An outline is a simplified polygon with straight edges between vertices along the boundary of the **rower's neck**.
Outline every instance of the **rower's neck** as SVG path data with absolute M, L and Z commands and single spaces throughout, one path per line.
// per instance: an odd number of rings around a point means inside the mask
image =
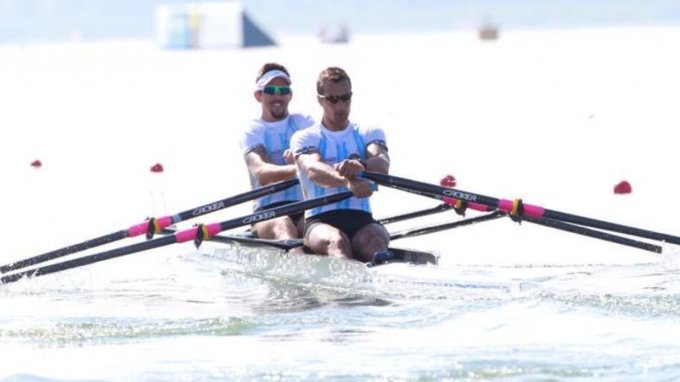
M 324 117 L 322 120 L 324 127 L 331 131 L 341 131 L 347 128 L 349 124 L 349 123 L 348 119 L 341 123 L 333 123 L 329 121 Z

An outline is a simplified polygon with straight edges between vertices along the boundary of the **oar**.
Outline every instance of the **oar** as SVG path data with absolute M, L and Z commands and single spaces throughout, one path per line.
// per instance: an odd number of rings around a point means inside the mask
M 540 219 L 524 217 L 522 220 L 532 223 L 581 235 L 590 237 L 605 241 L 616 243 L 655 253 L 661 253 L 663 248 L 661 246 L 624 237 L 615 235 L 605 232 L 595 230 L 585 227 L 562 222 L 545 218 Z M 404 230 L 390 234 L 392 240 L 429 234 L 459 227 L 496 219 L 502 217 L 509 216 L 505 212 L 497 210 L 488 214 L 476 217 L 453 222 L 442 223 L 424 227 Z
M 36 277 L 75 268 L 118 257 L 161 247 L 172 244 L 185 242 L 193 240 L 198 246 L 203 239 L 208 239 L 220 232 L 254 223 L 301 212 L 305 210 L 340 201 L 352 196 L 352 192 L 346 191 L 326 196 L 289 204 L 218 223 L 197 226 L 178 232 L 173 235 L 161 237 L 127 246 L 50 265 L 40 267 L 0 277 L 0 284 L 12 283 L 24 277 Z
M 628 238 L 611 234 L 606 232 L 594 230 L 589 228 L 546 218 L 535 218 L 525 217 L 521 220 L 540 225 L 566 231 L 577 234 L 615 243 L 620 244 L 655 253 L 662 253 L 663 248 L 661 246 Z
M 429 215 L 451 210 L 453 206 L 449 204 L 444 203 L 432 208 L 411 212 L 403 214 L 380 219 L 378 223 L 384 224 L 388 224 L 392 223 Z
M 250 236 L 236 234 L 234 235 L 217 235 L 211 238 L 212 241 L 227 243 L 239 242 L 257 244 L 261 244 L 278 248 L 287 251 L 304 245 L 303 240 L 301 239 L 275 240 L 258 238 Z M 445 202 L 435 207 L 423 210 L 411 212 L 386 218 L 380 219 L 378 222 L 382 224 L 387 224 L 405 220 L 429 215 L 445 211 L 451 210 L 453 207 Z M 172 234 L 176 232 L 174 229 L 166 229 L 161 233 L 168 234 Z
M 413 237 L 437 232 L 478 223 L 497 219 L 506 215 L 504 212 L 498 211 L 494 211 L 490 213 L 472 218 L 468 218 L 454 222 L 450 222 L 429 226 L 405 230 L 393 233 L 390 234 L 390 239 L 395 240 L 409 237 Z
M 428 196 L 448 202 L 457 199 L 498 209 L 520 218 L 527 217 L 539 219 L 544 218 L 552 219 L 605 230 L 676 244 L 680 244 L 680 237 L 671 235 L 590 218 L 566 213 L 548 209 L 538 206 L 523 203 L 518 200 L 499 199 L 469 192 L 435 185 L 389 175 L 369 172 L 364 172 L 363 177 L 372 180 L 381 185 L 421 195 Z
M 507 215 L 501 211 L 493 211 L 491 213 L 473 218 L 469 218 L 453 222 L 449 222 L 425 227 L 404 230 L 393 233 L 390 233 L 390 240 L 396 240 L 408 237 L 418 236 L 469 225 L 496 219 Z M 275 240 L 271 240 L 239 235 L 216 235 L 210 239 L 213 241 L 230 244 L 237 242 L 253 244 L 259 244 L 278 248 L 287 251 L 304 245 L 303 239 Z M 437 209 L 443 211 L 448 209 L 442 209 L 440 205 Z M 172 230 L 166 230 L 167 233 L 172 233 Z M 434 208 L 426 211 L 434 211 Z M 382 223 L 384 219 L 379 220 Z M 418 214 L 418 212 L 410 214 Z
M 162 229 L 179 222 L 200 216 L 280 191 L 296 185 L 299 180 L 294 178 L 251 190 L 247 192 L 214 202 L 181 212 L 175 215 L 150 219 L 125 229 L 79 243 L 55 250 L 29 258 L 0 266 L 0 274 L 23 268 L 85 250 L 130 237 L 134 237 L 143 234 L 147 234 L 147 238 L 151 238 L 154 233 L 159 233 Z

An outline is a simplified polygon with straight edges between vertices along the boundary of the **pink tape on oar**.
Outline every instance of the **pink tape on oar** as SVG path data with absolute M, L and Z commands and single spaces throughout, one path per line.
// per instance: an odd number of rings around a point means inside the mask
M 472 202 L 468 202 L 467 207 L 472 209 L 475 210 L 485 212 L 489 211 L 490 209 L 488 206 Z
M 134 237 L 139 235 L 146 234 L 149 225 L 149 221 L 148 220 L 144 222 L 136 225 L 134 225 L 128 228 L 128 237 Z
M 133 237 L 147 233 L 149 228 L 150 220 L 146 220 L 145 222 L 134 225 L 128 228 L 128 237 Z M 154 219 L 154 232 L 159 233 L 163 229 L 168 227 L 174 223 L 172 216 L 165 216 L 160 218 Z
M 530 217 L 537 218 L 543 217 L 544 213 L 544 208 L 538 206 L 527 204 L 522 204 L 522 216 L 526 216 Z M 498 208 L 513 215 L 515 203 L 513 200 L 501 199 L 498 203 Z
M 193 227 L 182 231 L 180 231 L 175 234 L 176 242 L 180 243 L 188 241 L 193 240 L 196 238 L 198 227 Z
M 204 229 L 206 232 L 209 238 L 214 236 L 221 232 L 221 228 L 219 223 L 212 223 L 214 224 L 210 224 L 204 225 Z
M 177 243 L 180 243 L 196 239 L 199 227 L 192 227 L 192 228 L 182 231 L 176 233 L 175 235 Z M 212 224 L 202 225 L 204 232 L 208 235 L 207 239 L 221 232 L 221 228 L 218 222 Z
M 524 204 L 523 206 L 524 210 L 524 215 L 534 218 L 539 218 L 543 217 L 545 213 L 545 209 L 542 207 L 528 204 Z
M 159 218 L 155 219 L 156 231 L 156 233 L 158 233 L 163 229 L 168 227 L 174 223 L 174 221 L 172 217 L 168 216 L 166 216 Z
M 501 199 L 498 203 L 498 208 L 501 210 L 509 213 L 512 212 L 514 204 L 513 201 L 505 199 Z
M 457 199 L 450 197 L 442 197 L 441 201 L 442 200 L 445 203 L 452 206 L 456 206 L 457 200 Z

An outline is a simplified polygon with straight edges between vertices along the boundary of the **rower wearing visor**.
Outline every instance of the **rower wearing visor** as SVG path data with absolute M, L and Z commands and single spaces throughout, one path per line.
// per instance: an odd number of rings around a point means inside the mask
M 317 82 L 317 99 L 323 110 L 323 119 L 312 127 L 295 133 L 291 141 L 291 147 L 295 155 L 300 180 L 305 198 L 310 199 L 349 190 L 354 194 L 352 198 L 306 211 L 304 242 L 314 253 L 336 257 L 353 258 L 362 262 L 373 263 L 379 258 L 389 258 L 389 235 L 386 229 L 373 218 L 368 197 L 373 193 L 372 184 L 359 176 L 362 170 L 387 174 L 390 166 L 384 131 L 379 128 L 361 126 L 349 120 L 352 92 L 351 79 L 342 68 L 330 67 L 320 73 Z
M 288 106 L 292 98 L 291 78 L 287 69 L 282 65 L 275 63 L 266 63 L 257 73 L 254 97 L 261 105 L 261 116 L 252 121 L 242 134 L 240 143 L 249 173 L 251 186 L 255 188 L 296 177 L 296 168 L 290 146 L 290 139 L 296 131 L 313 125 L 314 121 L 310 116 L 296 113 L 289 113 Z M 303 215 L 291 215 L 252 224 L 252 229 L 256 236 L 263 239 L 280 240 L 298 239 L 302 237 Z M 302 200 L 302 193 L 299 184 L 285 190 L 259 198 L 254 202 L 254 210 L 258 211 Z

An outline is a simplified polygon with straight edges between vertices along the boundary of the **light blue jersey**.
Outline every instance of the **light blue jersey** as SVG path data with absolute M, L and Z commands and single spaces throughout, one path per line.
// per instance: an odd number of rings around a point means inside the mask
M 350 122 L 343 131 L 331 131 L 319 123 L 310 128 L 295 133 L 291 141 L 291 148 L 296 157 L 301 154 L 305 154 L 319 152 L 324 163 L 332 166 L 346 159 L 356 158 L 367 160 L 367 148 L 370 143 L 377 143 L 386 147 L 384 131 L 379 128 L 365 128 Z M 324 212 L 341 209 L 350 209 L 359 210 L 371 213 L 369 198 L 360 198 L 353 197 L 336 203 L 315 208 L 307 211 L 306 216 L 308 218 Z M 299 176 L 305 198 L 310 199 L 349 190 L 346 187 L 324 188 L 311 181 L 303 171 L 298 171 Z
M 314 121 L 310 116 L 299 114 L 291 114 L 283 120 L 272 122 L 267 122 L 260 119 L 254 120 L 243 133 L 240 144 L 244 156 L 259 147 L 264 147 L 273 164 L 280 165 L 288 164 L 282 154 L 290 148 L 290 142 L 291 138 L 295 132 L 313 125 Z M 265 207 L 273 203 L 284 202 L 293 202 L 302 200 L 302 192 L 300 186 L 296 185 L 285 190 L 259 198 L 254 203 L 254 209 Z M 251 186 L 254 188 L 261 187 L 253 175 L 249 173 Z

